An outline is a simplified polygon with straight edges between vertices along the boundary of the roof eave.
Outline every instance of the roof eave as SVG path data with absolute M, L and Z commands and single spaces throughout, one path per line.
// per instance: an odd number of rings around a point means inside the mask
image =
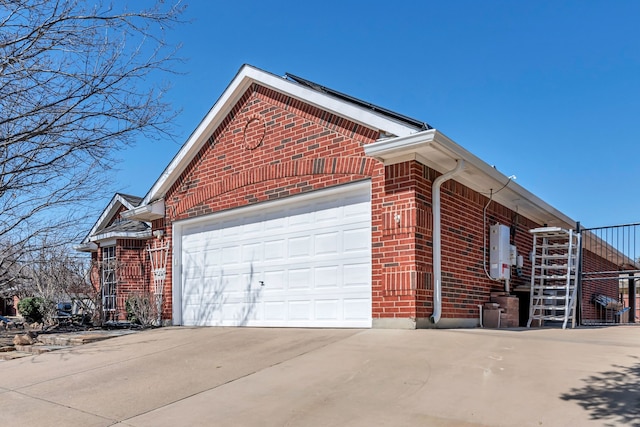
M 492 198 L 499 203 L 542 224 L 561 226 L 567 228 L 574 228 L 576 222 L 524 188 L 435 129 L 430 129 L 409 136 L 385 139 L 365 146 L 365 153 L 369 156 L 376 158 L 388 165 L 411 160 L 417 160 L 443 174 L 454 168 L 457 160 L 465 160 L 466 168 L 454 179 L 462 184 L 480 193 Z
M 152 233 L 150 229 L 149 230 L 134 232 L 110 232 L 98 234 L 90 237 L 90 241 L 93 242 L 99 243 L 106 240 L 120 239 L 124 239 L 145 240 L 152 237 Z
M 93 242 L 87 242 L 89 243 L 85 243 L 79 244 L 74 246 L 74 250 L 78 251 L 79 252 L 97 252 L 98 248 L 97 244 Z
M 132 220 L 136 220 L 149 222 L 153 220 L 163 218 L 165 214 L 165 206 L 164 199 L 160 199 L 148 204 L 142 205 L 129 210 L 125 211 L 120 214 L 122 218 Z

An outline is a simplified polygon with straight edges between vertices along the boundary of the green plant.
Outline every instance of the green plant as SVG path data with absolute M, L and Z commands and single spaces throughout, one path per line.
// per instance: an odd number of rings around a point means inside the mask
M 41 323 L 43 320 L 45 312 L 45 302 L 43 298 L 37 297 L 28 297 L 20 300 L 18 304 L 18 309 L 20 313 L 27 321 Z

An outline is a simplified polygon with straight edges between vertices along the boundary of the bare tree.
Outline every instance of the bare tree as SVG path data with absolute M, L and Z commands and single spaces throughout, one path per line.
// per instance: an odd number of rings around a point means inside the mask
M 46 322 L 50 324 L 54 322 L 57 313 L 57 303 L 71 301 L 78 299 L 83 300 L 91 299 L 93 292 L 92 286 L 87 281 L 87 273 L 89 266 L 89 260 L 69 251 L 67 245 L 59 245 L 59 238 L 52 241 L 45 240 L 39 244 L 39 249 L 25 253 L 21 262 L 20 288 L 23 294 L 40 297 L 44 302 L 44 317 Z
M 170 131 L 168 125 L 173 113 L 162 97 L 166 89 L 158 76 L 172 69 L 178 47 L 165 42 L 165 32 L 178 23 L 183 8 L 180 4 L 168 5 L 158 2 L 145 9 L 129 10 L 117 1 L 118 6 L 75 0 L 0 0 L 0 243 L 0 289 L 11 285 L 18 262 L 24 253 L 34 249 L 33 242 L 53 231 L 67 230 L 66 240 L 75 239 L 82 228 L 76 225 L 103 189 L 109 191 L 107 171 L 114 167 L 116 151 L 141 138 L 153 138 Z

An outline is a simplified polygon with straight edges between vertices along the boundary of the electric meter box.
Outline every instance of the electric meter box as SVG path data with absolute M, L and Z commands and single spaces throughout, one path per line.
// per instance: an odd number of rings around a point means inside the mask
M 489 273 L 493 279 L 504 280 L 510 279 L 512 251 L 512 246 L 510 243 L 510 229 L 508 226 L 500 224 L 496 224 L 491 226 L 490 227 L 490 249 L 489 253 L 490 269 Z

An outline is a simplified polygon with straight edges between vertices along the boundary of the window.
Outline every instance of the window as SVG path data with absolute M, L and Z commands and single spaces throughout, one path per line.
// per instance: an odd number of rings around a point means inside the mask
M 102 297 L 102 306 L 104 312 L 115 312 L 116 308 L 116 286 L 117 282 L 116 273 L 116 250 L 115 246 L 111 246 L 102 248 L 101 279 Z

